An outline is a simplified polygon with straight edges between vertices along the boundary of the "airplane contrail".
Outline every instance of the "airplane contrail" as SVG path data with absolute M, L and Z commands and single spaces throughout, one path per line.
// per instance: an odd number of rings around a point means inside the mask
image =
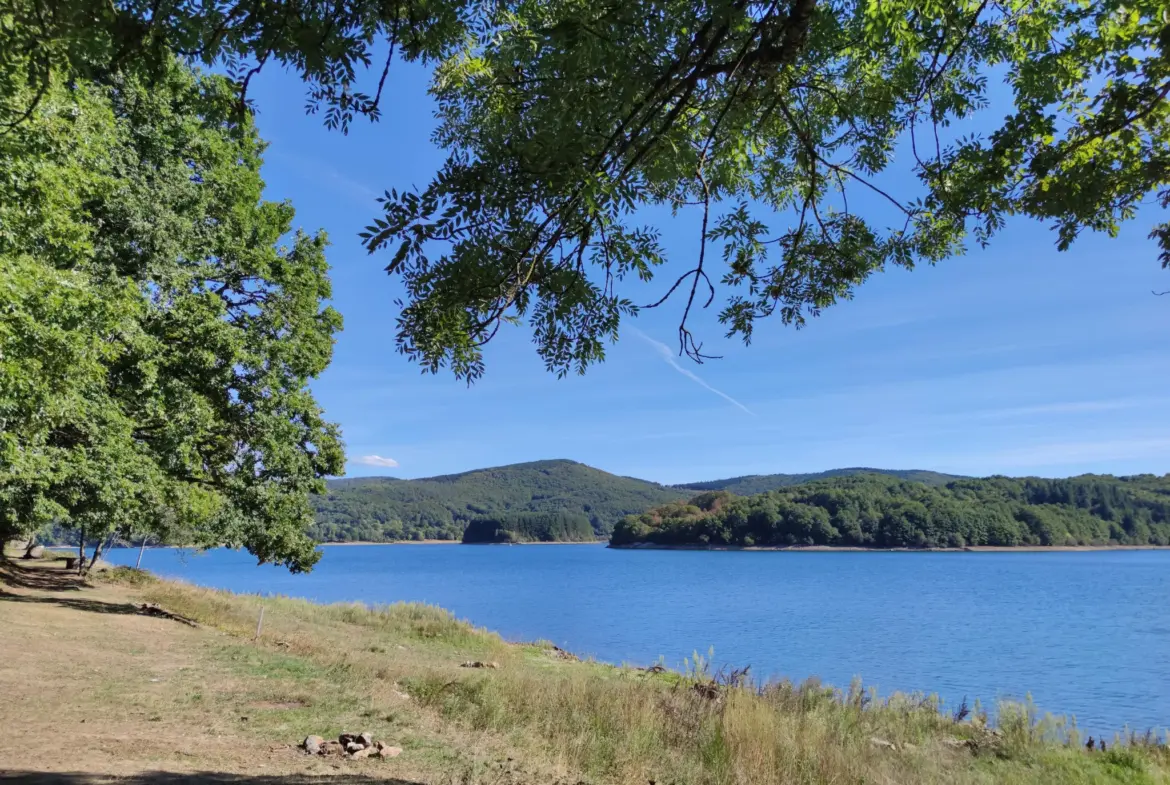
M 754 412 L 736 399 L 711 385 L 692 371 L 681 365 L 672 351 L 666 344 L 652 338 L 637 328 L 632 328 L 632 331 L 656 349 L 663 359 L 674 369 L 699 385 L 721 397 L 747 414 L 754 416 Z

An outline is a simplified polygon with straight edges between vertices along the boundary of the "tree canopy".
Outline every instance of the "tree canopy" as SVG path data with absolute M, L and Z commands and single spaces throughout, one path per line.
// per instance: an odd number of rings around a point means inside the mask
M 505 544 L 535 542 L 595 542 L 597 538 L 586 515 L 561 512 L 547 513 L 532 513 L 528 512 L 472 519 L 461 537 L 464 544 Z
M 323 477 L 344 470 L 338 428 L 324 419 L 306 384 L 328 365 L 341 317 L 324 303 L 330 295 L 323 234 L 293 233 L 290 205 L 263 201 L 259 171 L 263 147 L 248 115 L 236 112 L 237 90 L 223 77 L 200 76 L 171 58 L 150 78 L 115 72 L 102 83 L 52 76 L 47 88 L 31 83 L 3 96 L 5 108 L 31 106 L 29 115 L 0 134 L 0 179 L 6 196 L 0 205 L 0 540 L 57 520 L 91 539 L 149 535 L 186 544 L 245 546 L 260 559 L 306 570 L 318 557 L 306 531 L 313 518 L 308 494 L 324 488 Z
M 737 497 L 726 491 L 708 491 L 686 502 L 673 503 L 639 515 L 628 516 L 615 527 L 611 540 L 613 545 L 650 544 L 697 546 L 840 546 L 890 548 L 991 546 L 1170 545 L 1170 477 L 1143 476 L 1121 477 L 1089 475 L 1065 479 L 991 477 L 955 480 L 939 486 L 884 475 L 862 474 L 816 481 L 748 497 Z
M 306 107 L 343 131 L 359 115 L 380 117 L 389 70 L 396 58 L 432 64 L 439 122 L 436 139 L 449 156 L 432 183 L 418 190 L 390 190 L 364 237 L 370 251 L 387 251 L 387 271 L 403 280 L 407 294 L 397 324 L 398 349 L 431 370 L 447 367 L 468 380 L 483 373 L 482 347 L 508 321 L 528 320 L 540 355 L 559 374 L 600 361 L 622 318 L 668 302 L 679 304 L 679 350 L 702 361 L 702 343 L 687 326 L 692 312 L 721 298 L 719 317 L 729 334 L 750 341 L 757 322 L 769 315 L 798 326 L 886 267 L 933 263 L 991 239 L 1012 215 L 1042 221 L 1055 229 L 1057 248 L 1066 249 L 1084 229 L 1114 233 L 1150 197 L 1169 205 L 1170 17 L 1157 0 L 661 0 L 468 3 L 464 0 L 232 0 L 216 3 L 62 0 L 17 0 L 0 29 L 4 87 L 31 82 L 33 97 L 60 72 L 102 79 L 126 69 L 156 72 L 170 52 L 228 69 L 243 105 L 252 76 L 271 62 L 293 68 L 306 79 Z M 657 205 L 695 214 L 695 245 L 681 277 L 672 275 L 657 301 L 636 302 L 622 279 L 650 279 L 667 255 L 643 208 Z M 1170 222 L 1151 226 L 1164 264 L 1170 261 Z M 12 106 L 3 122 L 18 123 L 23 112 Z

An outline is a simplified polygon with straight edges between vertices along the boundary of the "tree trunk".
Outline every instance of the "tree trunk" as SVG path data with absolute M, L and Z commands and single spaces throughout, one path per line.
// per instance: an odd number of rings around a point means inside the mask
M 83 527 L 79 531 L 78 571 L 78 575 L 83 575 L 85 567 L 85 531 Z
M 141 545 L 136 564 L 135 569 L 140 569 L 144 551 L 147 542 L 148 536 L 144 536 Z
M 93 567 L 99 557 L 103 547 L 103 541 L 99 539 L 95 544 L 93 554 L 88 564 L 85 568 L 86 575 Z
M 104 548 L 110 546 L 116 536 L 116 533 L 111 533 L 104 541 L 100 539 L 96 542 L 93 555 L 86 570 L 86 573 L 94 567 L 100 556 Z

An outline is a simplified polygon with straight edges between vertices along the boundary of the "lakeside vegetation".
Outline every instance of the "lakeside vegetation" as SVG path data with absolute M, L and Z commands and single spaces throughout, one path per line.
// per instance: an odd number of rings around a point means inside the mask
M 259 744 L 294 744 L 309 733 L 333 734 L 360 725 L 404 748 L 392 774 L 410 771 L 412 781 L 473 783 L 586 782 L 602 785 L 664 781 L 673 785 L 794 785 L 833 782 L 896 782 L 902 785 L 1010 783 L 1155 785 L 1170 778 L 1170 754 L 1160 738 L 1110 739 L 1107 751 L 1088 751 L 1076 729 L 1025 704 L 1000 703 L 996 729 L 978 705 L 946 707 L 923 695 L 879 696 L 857 684 L 838 690 L 815 681 L 755 683 L 742 672 L 713 672 L 706 658 L 695 655 L 681 671 L 612 666 L 578 659 L 547 643 L 509 643 L 438 608 L 413 604 L 372 607 L 236 594 L 162 580 L 121 567 L 110 572 L 101 584 L 128 597 L 151 602 L 204 625 L 205 630 L 182 634 L 216 642 L 202 648 L 209 658 L 186 674 L 195 699 L 180 688 L 168 692 L 166 715 L 181 723 L 191 711 L 213 725 L 218 712 L 237 727 L 240 708 L 262 701 L 267 710 L 248 709 L 249 721 L 236 733 Z M 259 607 L 266 608 L 264 634 L 253 641 Z M 462 667 L 468 660 L 490 662 L 499 667 L 483 669 Z M 347 763 L 363 773 L 385 763 Z M 303 767 L 304 756 L 291 748 L 285 753 Z M 214 689 L 227 678 L 232 690 Z M 34 603 L 15 606 L 35 613 Z M 177 635 L 164 627 L 156 635 Z
M 1147 545 L 1170 546 L 1170 478 L 1151 475 L 1124 477 L 1093 475 L 1064 479 L 994 477 L 956 480 L 939 486 L 883 475 L 865 474 L 818 481 L 748 497 L 737 497 L 725 491 L 707 491 L 686 502 L 676 502 L 624 519 L 614 528 L 611 545 L 716 546 L 767 547 L 820 546 L 896 548 Z
M 516 514 L 473 519 L 463 533 L 462 543 L 518 543 L 541 542 L 590 542 L 598 539 L 587 517 L 579 514 L 555 513 L 520 513 Z

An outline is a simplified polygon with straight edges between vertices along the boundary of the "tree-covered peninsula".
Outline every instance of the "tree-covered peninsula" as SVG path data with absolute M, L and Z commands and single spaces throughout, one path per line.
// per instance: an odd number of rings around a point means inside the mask
M 1147 475 L 1124 477 L 1089 475 L 1066 479 L 992 477 L 956 480 L 940 486 L 873 473 L 821 480 L 742 498 L 725 491 L 707 491 L 686 502 L 671 503 L 624 519 L 614 528 L 610 545 L 782 547 L 819 546 L 893 548 L 1155 545 L 1170 545 L 1170 477 Z

